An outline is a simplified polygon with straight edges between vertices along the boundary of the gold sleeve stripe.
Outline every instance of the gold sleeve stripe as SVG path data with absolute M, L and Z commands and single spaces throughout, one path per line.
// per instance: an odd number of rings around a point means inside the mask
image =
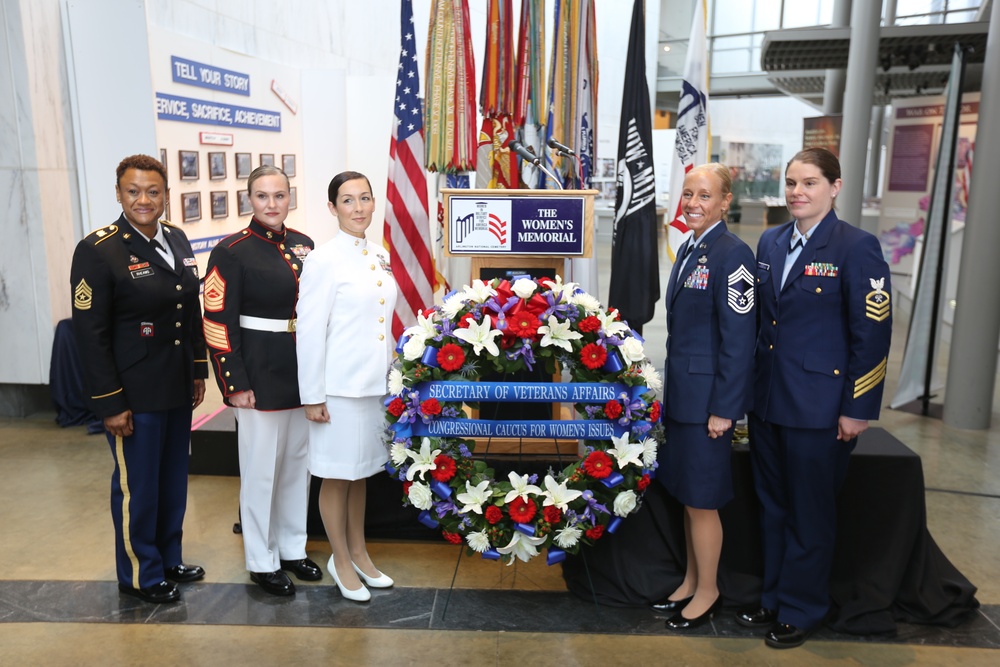
M 225 298 L 226 282 L 221 276 L 218 271 L 218 267 L 214 267 L 205 279 L 204 290 L 204 307 L 207 312 L 218 312 L 223 310 Z
M 95 396 L 91 396 L 91 399 L 100 399 L 109 397 L 122 392 L 124 388 L 119 388 L 119 389 L 109 393 Z
M 195 363 L 208 363 L 208 360 L 206 359 L 194 359 Z
M 886 375 L 887 359 L 884 359 L 875 369 L 856 381 L 854 389 L 854 398 L 858 398 L 880 384 L 884 379 Z
M 87 283 L 85 279 L 81 279 L 80 281 L 74 289 L 74 307 L 78 310 L 90 310 L 92 303 L 92 289 Z
M 206 342 L 209 346 L 216 350 L 224 352 L 230 352 L 231 350 L 226 326 L 215 322 L 208 319 L 204 319 L 204 334 Z

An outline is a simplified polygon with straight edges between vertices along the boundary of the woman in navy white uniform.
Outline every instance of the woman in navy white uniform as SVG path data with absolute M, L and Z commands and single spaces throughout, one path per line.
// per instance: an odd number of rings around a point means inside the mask
M 289 182 L 284 172 L 273 166 L 260 166 L 249 175 L 248 190 L 254 214 L 247 228 L 222 240 L 210 254 L 204 292 L 206 341 L 211 351 L 212 364 L 226 404 L 236 409 L 241 480 L 240 507 L 246 566 L 253 581 L 269 594 L 292 595 L 296 588 L 284 571 L 293 572 L 299 580 L 314 581 L 323 578 L 319 567 L 306 556 L 306 526 L 308 505 L 307 426 L 298 391 L 295 349 L 295 323 L 299 276 L 303 260 L 315 244 L 309 237 L 285 226 L 290 201 Z
M 718 510 L 733 498 L 730 458 L 734 424 L 749 409 L 755 330 L 753 255 L 749 247 L 727 229 L 725 219 L 732 197 L 728 167 L 714 162 L 694 168 L 685 177 L 680 200 L 685 219 L 693 234 L 681 247 L 669 280 L 666 298 L 668 328 L 665 403 L 665 445 L 660 451 L 660 479 L 669 493 L 685 505 L 686 575 L 679 587 L 663 601 L 653 605 L 655 610 L 676 612 L 665 622 L 669 629 L 682 630 L 702 626 L 722 604 L 716 578 L 723 537 Z
M 763 233 L 757 251 L 759 331 L 756 354 L 753 409 L 750 418 L 751 456 L 756 490 L 762 506 L 764 573 L 761 607 L 739 613 L 736 620 L 744 626 L 766 628 L 765 643 L 774 648 L 798 647 L 822 622 L 830 607 L 828 586 L 836 535 L 836 498 L 846 476 L 850 454 L 869 420 L 878 419 L 891 335 L 890 276 L 879 241 L 874 236 L 839 219 L 832 207 L 842 184 L 838 159 L 826 149 L 811 148 L 799 152 L 785 167 L 785 197 L 794 220 Z
M 115 463 L 111 484 L 111 510 L 114 523 L 119 590 L 148 602 L 161 603 L 180 600 L 175 583 L 193 582 L 206 576 L 202 567 L 181 563 L 182 526 L 186 508 L 190 434 L 193 408 L 202 403 L 208 371 L 200 305 L 198 270 L 191 246 L 182 230 L 160 221 L 168 195 L 166 170 L 157 159 L 141 154 L 122 159 L 116 171 L 116 194 L 123 210 L 117 222 L 95 231 L 78 243 L 72 262 L 73 327 L 82 362 L 84 382 L 94 414 L 102 418 Z
M 366 479 L 381 470 L 388 458 L 381 436 L 384 427 L 383 398 L 387 392 L 386 379 L 394 347 L 390 330 L 397 292 L 386 251 L 364 237 L 373 215 L 375 202 L 368 179 L 360 173 L 348 171 L 334 177 L 328 187 L 329 210 L 339 221 L 340 230 L 335 237 L 315 250 L 309 257 L 301 280 L 297 342 L 299 387 L 309 425 L 309 469 L 314 476 L 323 478 L 319 502 L 321 514 L 333 553 L 327 566 L 344 598 L 360 602 L 370 600 L 368 587 L 381 588 L 393 586 L 393 580 L 376 569 L 367 551 L 364 532 Z

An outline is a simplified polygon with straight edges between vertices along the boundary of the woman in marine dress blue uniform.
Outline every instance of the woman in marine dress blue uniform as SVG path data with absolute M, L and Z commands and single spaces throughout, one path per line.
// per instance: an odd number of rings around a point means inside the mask
M 752 250 L 728 229 L 724 220 L 732 198 L 728 167 L 714 162 L 694 168 L 685 178 L 680 202 L 692 236 L 681 246 L 668 285 L 666 298 L 668 328 L 665 403 L 666 446 L 660 450 L 660 479 L 669 493 L 685 505 L 686 575 L 680 586 L 662 602 L 653 605 L 656 610 L 677 612 L 665 622 L 669 629 L 682 630 L 703 625 L 722 604 L 716 578 L 723 537 L 718 510 L 733 497 L 730 457 L 734 423 L 749 409 L 754 343 L 756 333 Z

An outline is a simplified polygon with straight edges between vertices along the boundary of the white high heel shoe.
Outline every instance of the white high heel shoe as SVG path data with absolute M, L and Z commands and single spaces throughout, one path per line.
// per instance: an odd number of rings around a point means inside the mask
M 338 588 L 342 596 L 346 599 L 358 602 L 365 602 L 370 600 L 371 596 L 370 592 L 363 583 L 360 589 L 351 590 L 346 588 L 340 581 L 337 575 L 333 554 L 331 554 L 328 564 L 328 569 Z
M 376 569 L 379 573 L 379 577 L 371 577 L 366 574 L 352 561 L 352 565 L 355 571 L 367 586 L 374 588 L 388 588 L 394 586 L 394 580 L 380 571 Z

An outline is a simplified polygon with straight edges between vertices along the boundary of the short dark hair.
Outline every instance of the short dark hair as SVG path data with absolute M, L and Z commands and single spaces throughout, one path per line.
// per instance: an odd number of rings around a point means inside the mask
M 142 171 L 153 171 L 158 173 L 162 177 L 165 189 L 168 185 L 167 178 L 167 170 L 159 160 L 150 156 L 143 154 L 136 154 L 124 158 L 119 164 L 116 170 L 116 185 L 120 186 L 120 182 L 125 172 L 129 169 L 134 169 Z
M 786 175 L 788 169 L 793 162 L 797 161 L 815 166 L 819 169 L 824 177 L 832 184 L 837 180 L 841 178 L 841 169 L 839 161 L 835 155 L 830 151 L 824 148 L 807 148 L 800 151 L 790 160 L 786 166 Z
M 333 177 L 328 187 L 328 201 L 332 203 L 336 203 L 336 199 L 339 192 L 339 188 L 345 183 L 352 180 L 360 179 L 364 179 L 368 185 L 369 191 L 371 193 L 371 185 L 369 179 L 362 173 L 354 171 L 344 171 Z

